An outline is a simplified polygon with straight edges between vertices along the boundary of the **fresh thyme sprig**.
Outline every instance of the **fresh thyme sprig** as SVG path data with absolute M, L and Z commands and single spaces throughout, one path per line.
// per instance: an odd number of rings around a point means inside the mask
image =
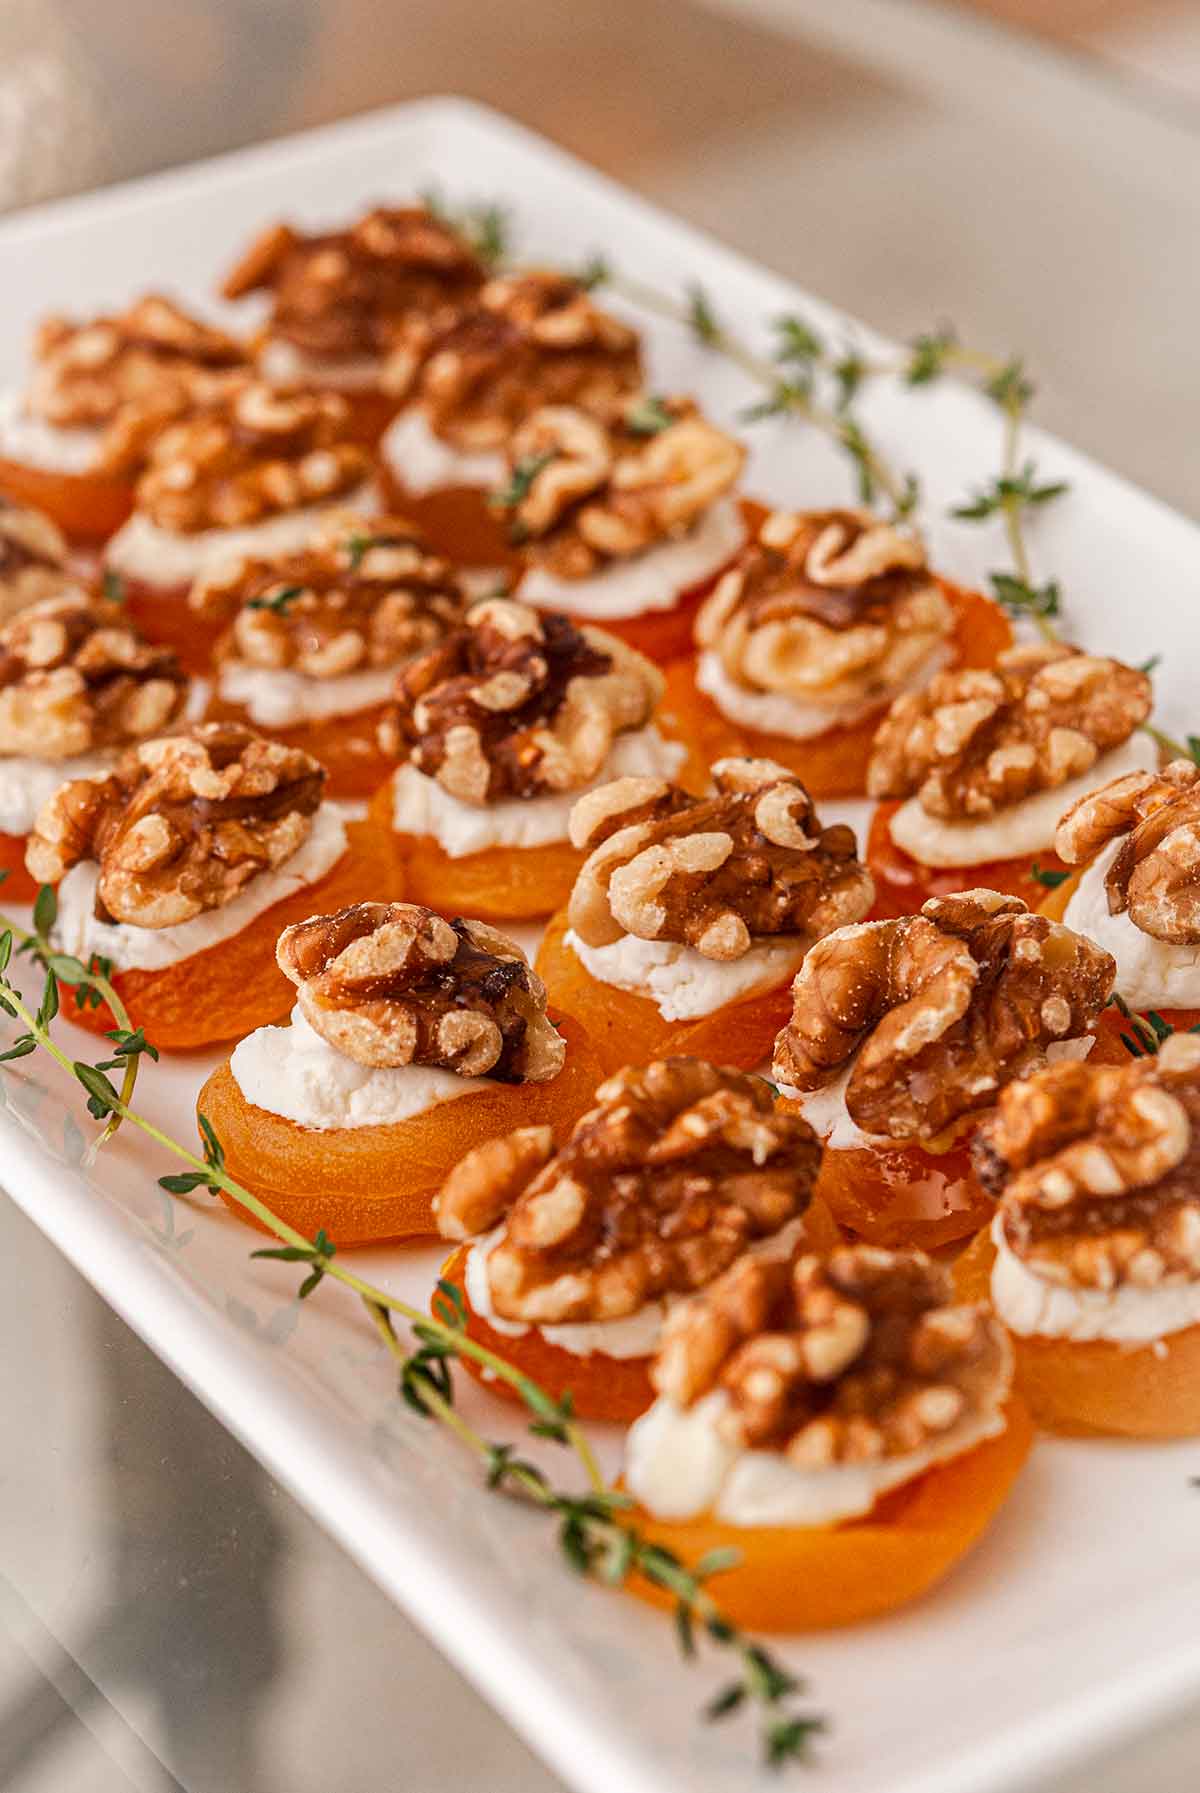
M 807 1757 L 812 1741 L 825 1727 L 821 1717 L 794 1709 L 803 1687 L 762 1644 L 730 1621 L 706 1584 L 737 1561 L 737 1552 L 713 1551 L 692 1565 L 654 1541 L 629 1517 L 629 1497 L 606 1486 L 589 1441 L 578 1424 L 568 1395 L 556 1400 L 520 1369 L 468 1336 L 465 1298 L 456 1284 L 442 1278 L 428 1315 L 347 1269 L 323 1229 L 310 1241 L 229 1174 L 220 1140 L 206 1117 L 200 1116 L 203 1157 L 181 1144 L 134 1110 L 106 1077 L 106 1068 L 71 1059 L 49 1033 L 58 1008 L 56 978 L 49 969 L 42 1004 L 33 1011 L 6 975 L 16 940 L 36 940 L 0 917 L 0 1008 L 24 1022 L 27 1030 L 1 1058 L 20 1057 L 42 1048 L 84 1087 L 92 1115 L 127 1122 L 190 1168 L 158 1179 L 171 1194 L 186 1194 L 201 1186 L 228 1195 L 282 1243 L 250 1254 L 307 1266 L 297 1295 L 306 1300 L 328 1276 L 356 1294 L 397 1365 L 399 1392 L 413 1411 L 440 1424 L 480 1463 L 487 1487 L 526 1501 L 556 1519 L 559 1548 L 567 1565 L 578 1574 L 615 1587 L 640 1577 L 673 1597 L 676 1635 L 685 1657 L 693 1657 L 699 1635 L 737 1662 L 737 1675 L 704 1707 L 704 1717 L 715 1722 L 748 1705 L 759 1711 L 764 1758 L 773 1767 Z M 564 1491 L 512 1444 L 489 1442 L 456 1408 L 451 1364 L 467 1355 L 518 1392 L 530 1415 L 529 1433 L 571 1449 L 586 1477 L 586 1492 Z M 395 1319 L 406 1321 L 415 1343 L 410 1350 L 396 1333 Z M 152 1048 L 133 1049 L 130 1029 L 130 1064 Z
M 46 1025 L 58 1010 L 58 982 L 73 988 L 73 1000 L 78 1008 L 107 1006 L 116 1025 L 104 1035 L 114 1044 L 112 1056 L 91 1069 L 107 1083 L 104 1072 L 122 1069 L 121 1098 L 126 1105 L 132 1100 L 142 1057 L 158 1060 L 158 1051 L 140 1028 L 134 1028 L 127 1009 L 111 981 L 112 964 L 95 954 L 86 966 L 76 956 L 56 951 L 49 937 L 57 919 L 57 896 L 52 886 L 40 886 L 33 907 L 33 931 L 23 929 L 5 917 L 0 917 L 0 941 L 9 940 L 0 974 L 7 967 L 11 953 L 26 955 L 44 968 L 47 977 L 40 1012 L 46 1014 Z M 105 1108 L 95 1115 L 108 1120 L 96 1143 L 98 1148 L 114 1135 L 121 1123 L 121 1113 Z M 23 1035 L 3 1057 L 23 1056 L 36 1049 L 37 1040 Z M 0 1000 L 0 1007 L 10 1014 L 14 1011 L 7 1002 Z M 0 872 L 0 884 L 7 878 L 7 872 Z
M 269 596 L 264 595 L 250 599 L 247 608 L 258 611 L 266 611 L 279 615 L 286 615 L 291 605 L 304 592 L 304 587 L 298 583 L 281 587 Z
M 1157 1055 L 1162 1045 L 1178 1031 L 1156 1010 L 1149 1010 L 1142 1013 L 1135 1013 L 1117 991 L 1110 997 L 1110 1005 L 1116 1008 L 1128 1025 L 1128 1030 L 1120 1033 L 1122 1043 L 1131 1056 L 1137 1058 Z M 1186 1031 L 1200 1034 L 1200 1022 Z

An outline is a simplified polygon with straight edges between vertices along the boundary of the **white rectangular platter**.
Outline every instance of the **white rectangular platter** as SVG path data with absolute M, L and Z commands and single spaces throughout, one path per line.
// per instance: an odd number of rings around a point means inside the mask
M 125 1130 L 94 1167 L 83 1164 L 86 1121 L 77 1088 L 37 1057 L 6 1068 L 0 1082 L 0 1160 L 7 1189 L 102 1294 L 415 1619 L 571 1786 L 593 1793 L 731 1793 L 754 1782 L 754 1740 L 737 1720 L 715 1729 L 695 1718 L 722 1671 L 680 1665 L 668 1625 L 632 1601 L 569 1579 L 542 1517 L 484 1493 L 471 1466 L 396 1400 L 391 1372 L 351 1297 L 329 1283 L 301 1308 L 294 1267 L 249 1260 L 257 1240 L 205 1196 L 173 1204 L 154 1183 L 170 1165 Z M 1200 1570 L 1200 1445 L 1150 1448 L 1042 1442 L 991 1535 L 943 1590 L 911 1611 L 867 1629 L 784 1644 L 832 1727 L 806 1786 L 837 1793 L 985 1793 L 1087 1752 L 1200 1691 L 1200 1644 L 1192 1595 Z M 315 224 L 436 184 L 450 200 L 498 199 L 511 210 L 520 254 L 575 265 L 598 249 L 629 273 L 674 290 L 700 280 L 732 323 L 765 341 L 770 318 L 796 307 L 818 328 L 882 350 L 870 333 L 647 205 L 501 118 L 458 101 L 429 101 L 37 212 L 0 224 L 0 378 L 19 378 L 28 329 L 46 309 L 86 312 L 158 285 L 205 306 L 240 242 L 280 214 Z M 1200 564 L 1200 530 L 1058 443 L 1032 438 L 1043 474 L 1070 479 L 1073 492 L 1040 521 L 1034 544 L 1040 574 L 1060 579 L 1070 622 L 1080 639 L 1139 659 L 1160 651 L 1161 711 L 1167 725 L 1186 729 Z M 920 471 L 926 497 L 921 519 L 937 566 L 967 584 L 1004 562 L 998 536 L 948 521 L 947 507 L 999 465 L 996 412 L 966 390 L 946 383 L 917 395 L 886 388 L 864 406 L 865 419 L 898 464 Z M 803 506 L 842 501 L 851 494 L 846 463 L 819 436 L 796 422 L 756 426 L 747 486 L 756 495 Z M 639 317 L 648 334 L 653 385 L 691 391 L 728 421 L 752 395 L 742 375 L 696 345 L 685 330 Z M 190 1140 L 194 1097 L 212 1061 L 198 1055 L 145 1071 L 138 1099 L 151 1118 Z M 426 1299 L 440 1254 L 425 1248 L 362 1254 L 363 1269 L 418 1304 Z M 515 1435 L 513 1412 L 474 1392 L 465 1397 L 493 1436 Z

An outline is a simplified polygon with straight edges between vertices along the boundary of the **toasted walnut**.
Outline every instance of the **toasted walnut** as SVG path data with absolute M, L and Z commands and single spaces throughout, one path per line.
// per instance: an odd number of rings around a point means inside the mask
M 0 494 L 0 624 L 32 604 L 62 595 L 83 596 L 83 588 L 68 568 L 68 545 L 56 524 L 42 512 L 16 503 Z
M 231 336 L 191 316 L 164 295 L 151 293 L 137 300 L 123 312 L 78 324 L 54 315 L 43 320 L 34 339 L 35 365 L 25 401 L 31 414 L 57 427 L 88 427 L 103 431 L 95 465 L 104 472 L 124 473 L 136 466 L 148 437 L 168 419 L 217 395 L 246 364 L 243 346 Z
M 1033 913 L 1017 898 L 978 889 L 925 903 L 919 915 L 841 929 L 813 946 L 793 982 L 793 1016 L 776 1041 L 773 1075 L 784 1084 L 803 1091 L 822 1087 L 851 1065 L 845 1096 L 849 1116 L 866 1132 L 899 1139 L 928 1141 L 995 1102 L 1004 1085 L 1040 1066 L 1049 1045 L 1084 1035 L 1110 996 L 1117 968 L 1111 956 L 1072 930 Z
M 487 1254 L 487 1274 L 495 1310 L 506 1317 L 543 1324 L 621 1318 L 660 1296 L 698 1289 L 725 1270 L 751 1241 L 778 1232 L 808 1206 L 821 1152 L 806 1123 L 777 1109 L 762 1079 L 681 1057 L 625 1069 L 599 1087 L 595 1103 L 555 1155 L 544 1129 L 525 1129 L 471 1153 L 453 1170 L 437 1202 L 437 1219 L 444 1237 L 461 1240 L 503 1225 L 503 1233 Z
M 155 738 L 128 750 L 108 777 L 68 781 L 41 809 L 27 847 L 26 865 L 36 880 L 56 885 L 75 864 L 94 860 L 99 866 L 95 905 L 98 918 L 154 929 L 171 926 L 227 904 L 258 874 L 284 864 L 307 838 L 322 792 L 326 773 L 308 754 L 266 740 L 239 724 L 210 722 L 178 735 Z
M 369 479 L 372 463 L 367 450 L 348 439 L 349 413 L 345 402 L 334 394 L 285 393 L 253 381 L 241 381 L 215 402 L 160 431 L 149 445 L 147 467 L 136 488 L 137 508 L 161 528 L 181 533 L 246 526 L 272 514 L 340 498 Z
M 1109 914 L 1126 913 L 1142 932 L 1171 944 L 1200 944 L 1200 768 L 1193 761 L 1180 759 L 1160 770 L 1129 774 L 1080 799 L 1062 818 L 1056 836 L 1055 849 L 1068 864 L 1085 864 L 1113 842 L 1121 843 L 1104 875 Z
M 1168 1038 L 1157 1056 L 1119 1065 L 1060 1063 L 1008 1088 L 974 1143 L 976 1163 L 984 1185 L 1001 1196 L 1001 1226 L 1006 1243 L 1036 1275 L 1056 1283 L 1107 1292 L 1122 1285 L 1151 1289 L 1167 1281 L 1200 1280 L 1200 1040 L 1188 1034 Z
M 652 1378 L 659 1391 L 684 1408 L 715 1389 L 727 1397 L 717 1426 L 728 1442 L 745 1449 L 776 1451 L 803 1470 L 904 1456 L 926 1448 L 969 1421 L 992 1417 L 1007 1393 L 1011 1377 L 1010 1351 L 1001 1326 L 981 1308 L 953 1304 L 950 1272 L 916 1251 L 890 1251 L 857 1244 L 837 1249 L 824 1258 L 804 1254 L 792 1264 L 743 1258 L 715 1283 L 669 1313 Z
M 515 427 L 542 405 L 575 405 L 590 413 L 605 413 L 640 385 L 640 357 L 636 332 L 595 305 L 582 285 L 559 272 L 532 270 L 489 280 L 472 305 L 408 320 L 385 369 L 384 384 L 397 395 L 418 404 L 436 435 L 464 451 L 503 447 Z
M 617 735 L 647 724 L 662 691 L 662 677 L 646 659 L 614 637 L 588 627 L 576 628 L 564 615 L 538 613 L 512 600 L 489 599 L 471 608 L 463 627 L 399 672 L 393 708 L 380 731 L 385 752 L 409 753 L 412 764 L 462 801 L 481 806 L 507 796 L 524 798 L 578 788 L 601 771 Z
M 269 227 L 254 240 L 224 282 L 223 295 L 231 300 L 265 289 L 273 298 L 267 336 L 286 340 L 314 361 L 386 356 L 401 325 L 410 314 L 424 315 L 447 303 L 460 303 L 476 292 L 484 277 L 482 266 L 463 238 L 424 206 L 372 209 L 343 231 L 306 235 L 283 223 Z
M 537 411 L 514 433 L 508 446 L 510 482 L 496 499 L 509 512 L 512 540 L 526 545 L 528 556 L 561 578 L 581 578 L 688 531 L 738 481 L 745 458 L 744 446 L 703 418 L 690 400 L 641 399 L 613 412 L 603 422 L 577 407 L 549 406 Z
M 767 760 L 729 759 L 712 766 L 715 796 L 695 797 L 662 779 L 622 778 L 582 796 L 571 813 L 571 844 L 590 854 L 577 879 L 569 904 L 569 924 L 587 945 L 600 947 L 631 933 L 643 939 L 678 941 L 717 961 L 741 958 L 761 936 L 796 935 L 811 941 L 866 914 L 874 898 L 872 877 L 857 858 L 854 831 L 845 824 L 822 828 L 807 790 L 787 769 Z
M 176 377 L 185 378 L 192 371 L 236 368 L 245 364 L 244 348 L 234 337 L 191 316 L 165 295 L 150 293 L 135 301 L 124 312 L 78 324 L 59 316 L 48 316 L 39 327 L 34 340 L 35 367 L 28 390 L 29 410 L 55 426 L 103 426 L 109 424 L 122 404 L 142 401 Z
M 1152 693 L 1149 676 L 1135 668 L 1058 643 L 1021 644 L 1001 654 L 992 670 L 970 669 L 939 675 L 923 692 L 898 697 L 878 730 L 868 773 L 868 794 L 885 799 L 915 796 L 929 814 L 945 818 L 983 818 L 1040 791 L 1051 790 L 1088 771 L 1102 754 L 1124 743 L 1151 711 Z
M 79 596 L 49 600 L 26 609 L 0 630 L 0 755 L 23 755 L 53 761 L 127 743 L 159 733 L 177 719 L 186 699 L 186 680 L 173 651 L 146 643 L 129 625 L 119 607 Z
M 222 564 L 194 584 L 188 601 L 202 616 L 227 619 L 231 627 L 216 648 L 218 661 L 237 660 L 254 667 L 293 670 L 309 679 L 335 679 L 365 670 L 397 665 L 434 646 L 463 621 L 465 605 L 457 576 L 448 563 L 432 553 L 415 527 L 395 517 L 362 517 L 348 511 L 332 513 L 317 524 L 300 551 L 266 558 L 249 557 Z
M 928 570 L 920 541 L 912 532 L 853 510 L 808 513 L 776 512 L 765 518 L 758 533 L 698 612 L 696 642 L 716 657 L 726 675 L 736 684 L 830 707 L 882 705 L 934 665 L 953 627 L 953 612 L 940 586 Z
M 483 923 L 445 919 L 419 904 L 365 902 L 288 927 L 279 938 L 276 960 L 297 989 L 299 1010 L 316 1032 L 339 1052 L 368 1067 L 438 1066 L 465 1077 L 487 1076 L 508 1083 L 549 1081 L 563 1068 L 566 1045 L 545 1015 L 546 992 L 518 945 Z

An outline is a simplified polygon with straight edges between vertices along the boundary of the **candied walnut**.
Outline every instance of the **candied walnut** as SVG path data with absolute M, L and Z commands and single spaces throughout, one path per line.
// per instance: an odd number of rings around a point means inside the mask
M 312 679 L 335 679 L 365 670 L 397 665 L 433 647 L 463 622 L 466 607 L 457 577 L 450 565 L 429 550 L 419 532 L 403 519 L 335 512 L 316 525 L 303 550 L 267 558 L 250 557 L 225 563 L 193 585 L 188 601 L 201 616 L 227 619 L 231 627 L 218 646 L 217 658 L 269 669 L 289 669 Z
M 508 796 L 524 798 L 579 788 L 601 771 L 616 735 L 646 725 L 662 692 L 662 677 L 646 659 L 617 639 L 590 627 L 576 627 L 564 615 L 539 613 L 508 599 L 489 599 L 472 607 L 462 628 L 399 672 L 394 704 L 380 731 L 385 752 L 409 754 L 412 764 L 462 801 L 481 806 Z
M 1160 770 L 1129 774 L 1080 799 L 1060 820 L 1054 850 L 1069 864 L 1085 864 L 1113 842 L 1121 842 L 1104 876 L 1109 914 L 1127 913 L 1136 926 L 1150 936 L 1174 944 L 1200 944 L 1200 767 L 1190 760 L 1179 759 Z
M 82 596 L 83 589 L 68 568 L 68 545 L 57 525 L 42 512 L 16 503 L 0 494 L 0 623 L 33 603 L 66 594 Z
M 861 1244 L 836 1249 L 824 1258 L 804 1254 L 792 1264 L 743 1258 L 715 1283 L 669 1313 L 652 1378 L 659 1391 L 683 1408 L 716 1389 L 727 1397 L 717 1425 L 728 1442 L 745 1449 L 776 1451 L 801 1470 L 875 1461 L 919 1452 L 972 1421 L 991 1417 L 1005 1398 L 1011 1378 L 1010 1351 L 1002 1329 L 983 1308 L 953 1304 L 950 1271 L 916 1251 L 889 1251 Z
M 78 862 L 97 862 L 96 913 L 99 919 L 156 929 L 179 924 L 230 902 L 256 875 L 285 863 L 306 839 L 322 794 L 325 772 L 308 754 L 264 739 L 238 723 L 212 723 L 130 747 L 107 778 L 70 780 L 42 807 L 29 840 L 26 863 L 33 878 L 56 885 Z
M 829 706 L 882 704 L 934 665 L 954 626 L 953 610 L 926 565 L 923 547 L 914 533 L 859 511 L 772 512 L 700 610 L 696 624 L 696 642 L 716 657 L 727 676 L 738 685 Z
M 226 333 L 195 318 L 166 296 L 150 292 L 121 313 L 78 324 L 56 315 L 44 319 L 34 338 L 35 364 L 25 399 L 30 413 L 57 427 L 89 427 L 103 431 L 97 454 L 97 469 L 110 474 L 129 472 L 137 463 L 148 437 L 170 418 L 218 395 L 247 364 L 242 344 Z
M 873 902 L 873 881 L 857 857 L 854 831 L 845 824 L 822 828 L 808 793 L 795 774 L 769 760 L 727 759 L 712 766 L 715 796 L 695 797 L 662 779 L 622 778 L 582 796 L 571 812 L 571 844 L 590 854 L 577 879 L 569 905 L 569 924 L 587 945 L 600 947 L 629 934 L 645 939 L 678 941 L 717 961 L 741 958 L 761 936 L 798 935 L 812 941 L 865 915 Z
M 775 1043 L 774 1076 L 799 1091 L 821 1088 L 849 1066 L 845 1097 L 849 1115 L 865 1132 L 897 1139 L 931 1141 L 995 1101 L 1004 1085 L 1042 1065 L 1049 1045 L 1082 1036 L 1111 995 L 1116 969 L 1113 957 L 1073 930 L 1028 911 L 1021 899 L 977 889 L 925 903 L 919 915 L 843 928 L 812 947 L 793 984 L 793 1015 Z
M 1151 1290 L 1169 1282 L 1200 1280 L 1200 1038 L 1178 1034 L 1165 1041 L 1158 1055 L 1119 1066 L 1073 1062 L 1052 1066 L 1004 1091 L 995 1114 L 982 1126 L 974 1147 L 980 1178 L 999 1197 L 1003 1239 L 1034 1274 L 1057 1284 L 1107 1292 L 1122 1286 Z
M 487 1076 L 506 1083 L 545 1082 L 557 1075 L 565 1060 L 566 1044 L 546 1017 L 546 992 L 519 947 L 496 930 L 475 921 L 447 920 L 419 904 L 364 902 L 290 926 L 279 937 L 276 960 L 297 989 L 299 1010 L 316 1032 L 339 1052 L 370 1067 L 437 1066 L 464 1077 Z
M 509 512 L 512 541 L 526 545 L 530 557 L 562 578 L 581 578 L 688 531 L 738 480 L 746 457 L 743 445 L 702 417 L 691 400 L 641 398 L 599 420 L 578 407 L 548 406 L 536 411 L 513 435 L 509 444 L 510 482 L 494 501 Z
M 109 424 L 122 404 L 151 398 L 159 388 L 194 371 L 230 369 L 246 365 L 244 349 L 236 339 L 190 315 L 164 294 L 148 293 L 120 313 L 79 324 L 54 314 L 41 322 L 34 339 L 35 365 L 27 393 L 30 412 L 57 426 L 103 426 Z
M 397 396 L 418 404 L 435 434 L 464 451 L 502 448 L 517 425 L 542 405 L 575 405 L 587 412 L 606 413 L 640 385 L 640 354 L 636 332 L 594 304 L 582 284 L 558 272 L 530 270 L 489 280 L 471 306 L 445 309 L 433 316 L 412 316 L 399 335 L 384 372 L 384 385 Z
M 120 608 L 81 596 L 49 600 L 26 609 L 0 631 L 0 755 L 23 755 L 53 761 L 128 743 L 159 733 L 177 719 L 186 701 L 187 680 L 172 651 L 145 642 L 128 624 Z
M 503 1224 L 503 1235 L 488 1251 L 487 1274 L 496 1312 L 537 1324 L 616 1319 L 662 1296 L 695 1290 L 725 1270 L 754 1239 L 775 1234 L 808 1206 L 821 1151 L 805 1122 L 778 1109 L 762 1079 L 682 1057 L 626 1069 L 599 1086 L 595 1107 L 582 1117 L 557 1154 L 543 1129 L 526 1129 L 470 1153 L 451 1174 L 436 1203 L 439 1228 L 446 1238 L 461 1240 Z
M 411 312 L 423 315 L 444 304 L 464 302 L 476 292 L 484 277 L 483 267 L 462 236 L 422 205 L 372 209 L 344 230 L 306 235 L 283 223 L 268 227 L 250 245 L 224 282 L 222 295 L 233 300 L 261 290 L 270 292 L 272 303 L 267 333 L 291 343 L 305 356 L 320 360 L 386 356 L 398 329 Z
M 949 819 L 987 817 L 1040 791 L 1051 790 L 1088 771 L 1102 754 L 1122 745 L 1151 712 L 1152 690 L 1148 675 L 1123 663 L 1058 643 L 1019 644 L 1000 655 L 993 670 L 970 669 L 938 675 L 924 691 L 898 697 L 878 730 L 868 774 L 868 794 L 878 798 L 916 798 L 929 814 Z
M 242 380 L 219 399 L 156 433 L 148 448 L 148 464 L 136 487 L 136 507 L 158 526 L 179 533 L 246 526 L 278 512 L 329 502 L 364 484 L 373 470 L 370 454 L 348 438 L 349 412 L 345 402 L 334 394 L 278 391 L 260 382 Z

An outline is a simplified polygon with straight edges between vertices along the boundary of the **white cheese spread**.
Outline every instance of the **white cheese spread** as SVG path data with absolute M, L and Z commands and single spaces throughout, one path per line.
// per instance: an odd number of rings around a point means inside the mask
M 434 434 L 422 409 L 415 408 L 404 412 L 393 420 L 381 440 L 380 451 L 382 459 L 400 486 L 417 498 L 439 490 L 466 487 L 491 491 L 503 485 L 507 470 L 506 458 L 500 450 L 460 450 Z
M 569 929 L 563 940 L 597 981 L 644 997 L 653 1002 L 666 1021 L 680 1021 L 705 1016 L 759 992 L 789 983 L 805 955 L 805 943 L 795 935 L 760 940 L 737 960 L 716 961 L 681 943 L 645 939 L 627 934 L 609 945 L 591 947 Z
M 1200 1009 L 1200 945 L 1170 943 L 1143 932 L 1126 913 L 1109 915 L 1104 879 L 1125 842 L 1123 837 L 1110 844 L 1084 872 L 1064 911 L 1064 922 L 1112 954 L 1117 964 L 1116 988 L 1129 1006 L 1137 1010 L 1169 1008 Z
M 651 548 L 629 559 L 616 561 L 594 576 L 575 580 L 562 578 L 539 566 L 531 567 L 520 580 L 516 595 L 530 605 L 599 621 L 623 619 L 672 609 L 683 593 L 714 576 L 742 548 L 746 538 L 746 529 L 737 500 L 726 497 L 710 507 L 687 534 Z
M 166 530 L 136 511 L 109 542 L 105 551 L 105 567 L 153 588 L 165 590 L 186 586 L 228 561 L 248 555 L 268 557 L 303 549 L 316 525 L 330 512 L 350 509 L 367 516 L 379 513 L 380 501 L 375 487 L 369 483 L 331 500 L 282 512 L 242 528 L 211 528 L 188 533 Z
M 263 728 L 287 728 L 303 723 L 360 713 L 385 702 L 392 690 L 397 669 L 394 665 L 327 679 L 313 678 L 289 669 L 254 667 L 236 659 L 220 664 L 217 691 L 223 701 L 242 706 L 251 722 Z

